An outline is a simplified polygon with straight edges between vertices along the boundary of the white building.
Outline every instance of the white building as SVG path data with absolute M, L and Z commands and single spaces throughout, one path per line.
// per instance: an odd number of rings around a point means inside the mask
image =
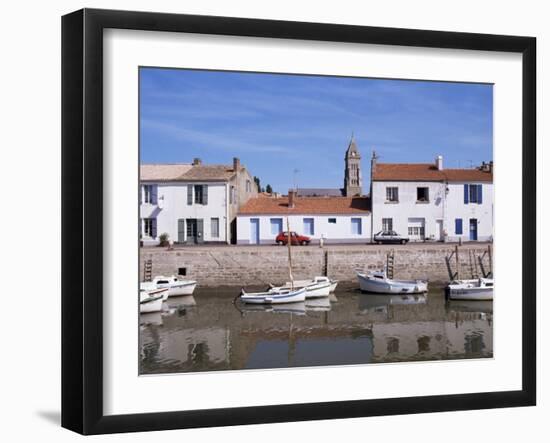
M 372 223 L 372 235 L 383 230 L 393 230 L 402 235 L 408 235 L 412 241 L 422 241 L 426 239 L 440 241 L 491 241 L 493 237 L 493 167 L 492 162 L 475 169 L 444 169 L 443 158 L 439 155 L 433 164 L 415 164 L 377 163 L 376 154 L 373 154 L 371 169 Z
M 289 196 L 277 198 L 262 196 L 249 200 L 239 211 L 237 219 L 237 244 L 275 244 L 275 238 L 279 233 L 287 230 L 287 217 L 291 230 L 311 238 L 313 243 L 318 243 L 321 238 L 327 243 L 364 243 L 370 241 L 371 230 L 370 201 L 368 197 L 296 197 L 295 191 L 289 191 Z
M 240 163 L 239 159 L 235 158 L 232 165 L 203 165 L 200 159 L 195 159 L 192 164 L 145 164 L 140 166 L 140 232 L 143 245 L 158 244 L 159 236 L 166 233 L 173 242 L 185 244 L 210 242 L 227 243 L 236 242 L 236 216 L 239 207 L 251 198 L 257 196 L 257 187 L 249 173 Z

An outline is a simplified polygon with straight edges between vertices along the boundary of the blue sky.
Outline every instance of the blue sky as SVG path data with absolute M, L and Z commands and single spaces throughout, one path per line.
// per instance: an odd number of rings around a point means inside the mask
M 492 160 L 493 94 L 491 85 L 419 81 L 223 72 L 148 68 L 140 68 L 140 154 L 142 163 L 186 163 L 199 156 L 204 163 L 231 164 L 233 157 L 239 157 L 252 173 L 260 178 L 263 186 L 270 183 L 276 191 L 286 193 L 296 180 L 298 187 L 343 187 L 344 155 L 353 132 L 362 157 L 364 191 L 368 191 L 371 153 L 374 149 L 382 162 L 432 162 L 437 154 L 443 155 L 445 168 L 468 167 Z

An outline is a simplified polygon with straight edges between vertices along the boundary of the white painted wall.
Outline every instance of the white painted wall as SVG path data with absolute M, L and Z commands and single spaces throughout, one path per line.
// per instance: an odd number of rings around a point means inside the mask
M 373 235 L 382 230 L 382 218 L 393 218 L 393 229 L 401 235 L 408 235 L 408 218 L 424 218 L 425 235 L 428 239 L 431 235 L 436 236 L 436 220 L 443 219 L 444 213 L 444 197 L 445 187 L 443 183 L 433 182 L 416 182 L 392 181 L 376 182 L 372 182 L 372 195 Z M 386 202 L 386 187 L 397 187 L 399 202 Z M 417 202 L 417 187 L 427 187 L 429 190 L 429 202 Z
M 482 184 L 482 204 L 472 203 L 464 204 L 464 182 L 448 183 L 432 182 L 376 181 L 372 183 L 373 189 L 372 193 L 373 235 L 382 230 L 382 218 L 393 218 L 393 229 L 401 235 L 408 235 L 409 218 L 424 218 L 425 237 L 439 240 L 439 229 L 437 225 L 437 220 L 443 220 L 443 228 L 447 235 L 445 241 L 458 241 L 460 236 L 463 241 L 469 241 L 469 219 L 477 219 L 478 241 L 492 240 L 493 232 L 493 185 L 490 183 L 472 182 L 472 184 Z M 386 202 L 386 187 L 398 187 L 399 203 Z M 417 202 L 417 187 L 429 187 L 429 203 Z M 455 235 L 455 221 L 458 217 L 463 220 L 463 235 Z
M 210 182 L 193 182 L 192 184 L 182 183 L 157 183 L 157 204 L 141 203 L 140 208 L 140 219 L 147 218 L 157 218 L 157 237 L 164 233 L 168 233 L 171 240 L 178 241 L 178 219 L 185 219 L 190 218 L 203 219 L 203 229 L 204 241 L 227 242 L 229 237 L 227 222 L 227 186 L 225 182 L 214 183 Z M 195 203 L 187 205 L 187 187 L 195 185 L 208 185 L 208 203 L 204 205 Z M 211 231 L 211 218 L 219 218 L 219 237 L 213 237 Z M 144 237 L 146 244 L 148 239 Z
M 356 242 L 361 243 L 370 242 L 371 220 L 370 215 L 361 214 L 353 215 L 292 215 L 288 217 L 290 227 L 290 230 L 311 237 L 313 243 L 318 243 L 322 236 L 326 243 L 352 243 Z M 240 244 L 249 244 L 251 240 L 251 224 L 250 219 L 259 219 L 260 225 L 260 244 L 274 244 L 276 235 L 271 232 L 271 218 L 282 218 L 283 230 L 287 230 L 286 219 L 287 217 L 282 215 L 273 215 L 243 216 L 239 215 L 237 219 L 237 242 Z M 305 234 L 304 229 L 304 218 L 313 218 L 314 222 L 314 231 L 313 235 Z M 352 234 L 351 218 L 361 218 L 361 235 Z M 329 218 L 335 218 L 337 223 L 333 224 L 328 222 Z
M 483 241 L 492 240 L 493 234 L 493 183 L 477 183 L 482 185 L 482 204 L 472 203 L 464 204 L 464 183 L 450 183 L 448 186 L 449 191 L 447 196 L 446 215 L 448 241 L 458 241 L 459 237 L 464 241 L 469 241 L 469 219 L 477 219 L 478 240 Z M 463 222 L 463 234 L 458 236 L 455 232 L 455 218 L 462 218 Z

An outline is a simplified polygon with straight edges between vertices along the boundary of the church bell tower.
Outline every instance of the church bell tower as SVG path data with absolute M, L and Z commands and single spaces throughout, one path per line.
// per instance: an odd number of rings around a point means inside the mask
M 344 184 L 345 196 L 350 197 L 360 195 L 362 195 L 362 188 L 361 163 L 361 157 L 353 136 L 352 137 L 345 155 L 345 175 Z

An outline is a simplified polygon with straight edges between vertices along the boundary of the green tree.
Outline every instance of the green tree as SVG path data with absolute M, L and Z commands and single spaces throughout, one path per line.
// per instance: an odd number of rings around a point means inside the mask
M 270 184 L 267 184 L 266 188 L 266 192 L 270 194 L 273 192 L 272 188 Z
M 260 179 L 256 176 L 255 175 L 253 179 L 256 184 L 258 192 L 262 192 L 261 189 L 260 183 Z

